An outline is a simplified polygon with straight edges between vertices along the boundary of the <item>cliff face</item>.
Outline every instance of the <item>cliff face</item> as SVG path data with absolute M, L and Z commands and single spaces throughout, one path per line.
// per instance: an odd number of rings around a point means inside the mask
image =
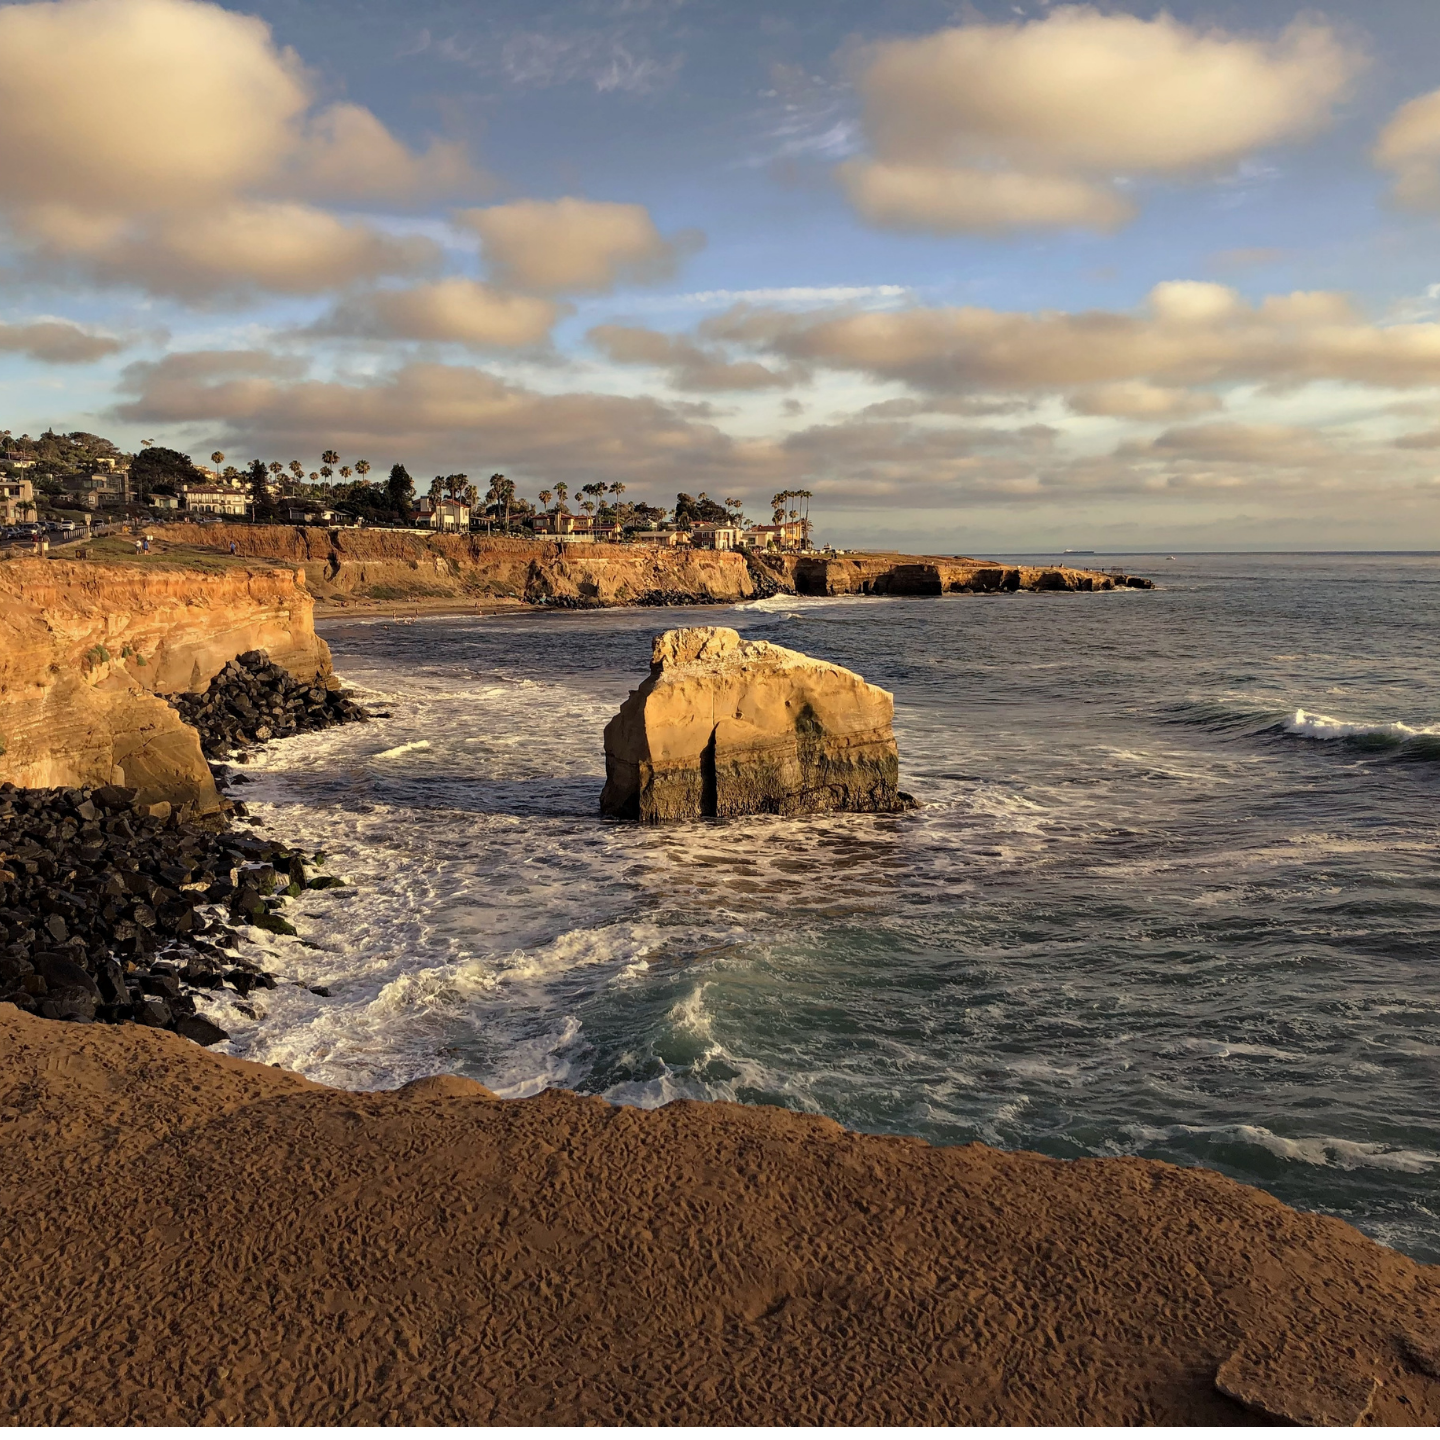
M 1140 577 L 1065 567 L 1013 565 L 964 558 L 923 557 L 895 554 L 862 554 L 843 556 L 785 556 L 780 561 L 787 584 L 799 594 L 829 596 L 851 594 L 934 596 L 948 594 L 1029 591 L 1097 591 L 1121 588 L 1152 588 L 1152 582 Z
M 607 779 L 600 806 L 606 815 L 648 822 L 758 813 L 793 814 L 823 811 L 896 811 L 909 804 L 898 792 L 898 759 L 893 734 L 893 696 L 848 670 L 769 643 L 742 640 L 734 630 L 719 627 L 672 630 L 655 638 L 650 676 L 627 700 L 605 731 Z
M 229 570 L 221 572 L 25 560 L 0 565 L 0 779 L 34 787 L 122 784 L 139 789 L 141 802 L 190 803 L 198 814 L 214 811 L 219 803 L 197 736 L 158 694 L 203 689 L 230 657 L 260 647 L 302 679 L 331 673 L 328 649 L 313 631 L 313 601 L 291 570 Z
M 240 555 L 278 559 L 302 568 L 308 590 L 321 602 L 451 597 L 461 600 L 505 599 L 536 604 L 623 605 L 678 598 L 695 602 L 732 603 L 756 594 L 745 559 L 739 554 L 626 545 L 570 545 L 472 535 L 422 535 L 403 531 L 280 526 L 176 526 L 165 527 L 166 539 L 227 549 L 233 539 Z

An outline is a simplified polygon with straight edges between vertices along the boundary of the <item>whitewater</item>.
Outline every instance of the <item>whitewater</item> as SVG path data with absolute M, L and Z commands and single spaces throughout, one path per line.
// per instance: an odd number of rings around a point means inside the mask
M 1420 1259 L 1440 1260 L 1440 819 L 1440 683 L 1433 658 L 1440 611 L 1440 556 L 1205 556 L 1123 562 L 1158 581 L 1155 592 L 898 599 L 783 597 L 727 608 L 331 622 L 322 627 L 342 676 L 383 719 L 272 744 L 242 767 L 251 782 L 238 789 L 266 833 L 322 850 L 351 888 L 307 893 L 288 908 L 297 939 L 249 932 L 282 984 L 215 1009 L 236 1053 L 351 1088 L 381 1088 L 441 1070 L 467 1074 L 512 1097 L 559 1085 L 647 1107 L 688 1095 L 822 1111 L 853 1127 L 1076 1156 L 1130 1154 L 1216 1167 L 1303 1207 L 1331 1212 Z M 644 673 L 654 632 L 694 622 L 722 624 L 850 666 L 895 693 L 903 785 L 924 803 L 913 815 L 715 822 L 644 829 L 599 819 L 603 726 Z

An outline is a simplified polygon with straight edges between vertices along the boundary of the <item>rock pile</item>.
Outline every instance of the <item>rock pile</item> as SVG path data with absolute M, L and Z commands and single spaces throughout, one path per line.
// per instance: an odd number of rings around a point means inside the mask
M 185 721 L 199 732 L 204 754 L 209 759 L 222 758 L 232 750 L 369 717 L 365 711 L 335 679 L 307 683 L 295 679 L 285 668 L 271 661 L 265 651 L 251 650 L 230 661 L 211 681 L 207 691 L 167 696 Z
M 168 1029 L 207 1045 L 226 1038 L 225 1032 L 196 1012 L 196 994 L 228 989 L 243 997 L 255 988 L 274 988 L 275 980 L 256 965 L 229 952 L 240 939 L 215 906 L 227 905 L 230 920 L 292 935 L 294 928 L 277 913 L 283 896 L 342 883 L 330 876 L 310 877 L 303 855 L 291 848 L 237 831 L 218 832 L 189 823 L 166 803 L 136 805 L 136 791 L 120 787 L 23 790 L 0 785 L 0 999 L 46 1019 L 131 1022 Z

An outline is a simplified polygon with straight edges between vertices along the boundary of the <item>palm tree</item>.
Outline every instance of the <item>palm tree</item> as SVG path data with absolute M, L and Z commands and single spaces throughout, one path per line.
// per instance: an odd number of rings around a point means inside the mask
M 340 467 L 339 473 L 343 481 L 348 481 L 353 472 L 350 466 L 346 465 Z
M 593 515 L 596 508 L 595 502 L 587 500 L 581 503 L 581 509 L 588 515 Z
M 503 522 L 504 533 L 508 534 L 510 529 L 510 512 L 515 496 L 515 485 L 502 473 L 497 472 L 490 477 L 490 487 L 486 502 L 502 506 L 504 515 Z
M 309 479 L 312 483 L 317 482 L 320 478 L 319 472 L 309 472 Z
M 538 498 L 542 507 L 547 510 L 552 497 L 551 491 L 547 489 L 538 492 Z
M 338 464 L 339 458 L 338 453 L 331 449 L 321 453 L 322 464 L 333 467 Z
M 563 482 L 557 482 L 554 487 L 556 499 L 556 513 L 564 512 L 568 513 L 566 506 L 566 502 L 568 495 L 568 486 Z
M 271 461 L 267 468 L 272 476 L 279 476 L 284 468 L 279 461 Z
M 460 493 L 460 497 L 469 508 L 472 516 L 479 499 L 478 490 L 473 484 L 466 483 Z
M 319 475 L 328 483 L 334 472 L 327 462 L 320 467 Z
M 364 479 L 370 472 L 370 462 L 367 460 L 357 460 L 355 463 L 355 472 L 360 478 L 362 484 L 369 483 Z
M 626 486 L 621 482 L 615 482 L 609 487 L 611 495 L 615 497 L 615 508 L 617 521 L 620 521 L 623 525 L 623 513 L 621 509 L 619 498 L 626 490 Z
M 211 454 L 212 463 L 218 468 L 225 458 L 224 452 L 217 450 Z

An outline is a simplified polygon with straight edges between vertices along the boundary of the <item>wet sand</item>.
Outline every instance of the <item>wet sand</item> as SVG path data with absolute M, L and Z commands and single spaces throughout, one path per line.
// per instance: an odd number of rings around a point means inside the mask
M 1305 1215 L 1214 1173 L 1128 1159 L 1073 1161 L 848 1133 L 832 1121 L 774 1109 L 685 1102 L 646 1112 L 554 1091 L 526 1101 L 497 1102 L 473 1082 L 444 1078 L 381 1094 L 335 1091 L 144 1028 L 64 1025 L 0 1008 L 0 1417 L 17 1424 L 616 1423 L 1256 1423 L 1257 1413 L 1222 1394 L 1215 1381 L 1280 1415 L 1366 1423 L 1440 1423 L 1440 1277 L 1334 1219 Z

